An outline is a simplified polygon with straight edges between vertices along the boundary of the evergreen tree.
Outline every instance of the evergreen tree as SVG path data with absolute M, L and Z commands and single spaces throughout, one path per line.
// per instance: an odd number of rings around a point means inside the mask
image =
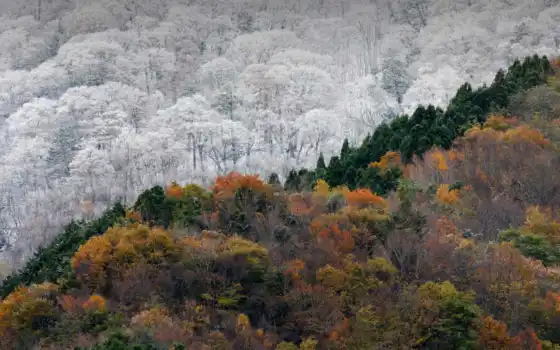
M 340 159 L 343 163 L 346 159 L 347 160 L 351 153 L 351 148 L 350 150 L 349 142 L 347 138 L 346 137 L 343 143 L 341 151 Z
M 300 177 L 296 171 L 292 169 L 289 173 L 285 182 L 284 187 L 285 191 L 290 192 L 296 192 L 300 190 L 301 185 L 301 181 Z
M 4 279 L 0 287 L 0 297 L 5 297 L 21 285 L 25 285 L 38 284 L 44 282 L 56 282 L 61 278 L 66 277 L 70 270 L 70 259 L 78 248 L 93 236 L 100 235 L 104 233 L 108 228 L 118 223 L 125 216 L 125 209 L 120 203 L 116 203 L 112 208 L 108 210 L 99 218 L 88 223 L 81 221 L 73 221 L 65 227 L 63 232 L 58 235 L 50 244 L 40 247 L 34 255 L 25 265 L 20 271 Z
M 318 159 L 316 167 L 316 169 L 320 169 L 325 170 L 327 169 L 326 163 L 325 162 L 323 153 L 321 152 Z
M 326 180 L 332 187 L 340 186 L 343 182 L 343 178 L 345 171 L 342 163 L 339 156 L 335 156 L 330 159 L 329 165 L 327 169 Z
M 435 106 L 419 106 L 411 116 L 405 115 L 395 117 L 389 122 L 385 122 L 378 126 L 372 134 L 367 136 L 360 147 L 352 149 L 347 139 L 344 140 L 339 157 L 333 157 L 323 174 L 324 159 L 318 159 L 316 176 L 324 179 L 332 186 L 344 185 L 353 186 L 361 181 L 351 175 L 362 176 L 358 170 L 367 168 L 368 164 L 379 160 L 387 151 L 400 151 L 403 161 L 410 162 L 415 155 L 421 155 L 436 145 L 448 149 L 454 140 L 474 125 L 485 121 L 488 114 L 502 111 L 507 107 L 510 97 L 517 93 L 547 82 L 548 78 L 553 71 L 551 64 L 546 56 L 540 57 L 536 56 L 524 58 L 523 63 L 518 59 L 505 71 L 498 71 L 491 86 L 485 85 L 475 90 L 466 82 L 457 91 L 445 111 Z
M 271 174 L 270 175 L 268 180 L 268 184 L 275 185 L 279 185 L 281 184 L 279 178 L 278 174 L 274 172 Z
M 138 198 L 134 206 L 134 209 L 140 211 L 143 220 L 149 223 L 166 227 L 169 225 L 172 216 L 170 207 L 168 201 L 166 201 L 165 192 L 161 186 L 156 186 L 151 189 L 144 191 Z

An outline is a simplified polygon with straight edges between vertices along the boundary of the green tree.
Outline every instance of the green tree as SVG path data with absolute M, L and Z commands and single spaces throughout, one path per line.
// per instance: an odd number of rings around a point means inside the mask
M 29 259 L 23 268 L 15 274 L 8 277 L 3 281 L 0 287 L 0 296 L 5 297 L 13 291 L 20 285 L 26 285 L 37 284 L 45 282 L 57 282 L 60 278 L 67 277 L 71 271 L 70 260 L 76 250 L 93 236 L 101 235 L 110 227 L 118 223 L 124 219 L 125 209 L 121 204 L 117 203 L 99 218 L 90 222 L 80 221 L 73 221 L 68 225 L 64 229 L 50 244 L 40 247 L 30 260 Z
M 551 266 L 560 263 L 560 249 L 547 241 L 545 237 L 527 234 L 523 234 L 514 228 L 510 228 L 499 233 L 499 240 L 503 242 L 509 242 L 513 243 L 514 247 L 520 250 L 523 255 L 541 260 L 545 266 Z
M 172 218 L 171 207 L 166 199 L 164 189 L 160 186 L 156 186 L 143 192 L 138 198 L 133 208 L 139 211 L 144 221 L 153 224 L 168 227 Z
M 317 170 L 326 170 L 327 168 L 324 157 L 323 153 L 321 152 L 318 159 L 316 167 Z

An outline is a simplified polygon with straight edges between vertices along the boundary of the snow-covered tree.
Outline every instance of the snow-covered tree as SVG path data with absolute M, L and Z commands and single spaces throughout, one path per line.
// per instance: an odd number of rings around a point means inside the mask
M 275 171 L 282 179 L 292 167 L 313 166 L 321 152 L 327 157 L 339 151 L 341 139 L 356 143 L 382 121 L 423 104 L 445 105 L 459 86 L 466 81 L 474 85 L 492 82 L 495 72 L 520 56 L 557 54 L 560 43 L 560 8 L 558 0 L 511 1 L 497 0 L 288 0 L 16 0 L 0 2 L 0 208 L 0 230 L 8 231 L 15 254 L 23 254 L 34 246 L 33 236 L 48 237 L 75 215 L 88 217 L 101 211 L 111 200 L 122 199 L 130 203 L 145 187 L 175 181 L 204 183 L 216 175 L 233 169 L 266 175 Z
M 230 47 L 226 53 L 226 57 L 235 63 L 236 67 L 241 70 L 252 64 L 266 63 L 273 55 L 287 49 L 300 48 L 302 43 L 292 31 L 280 30 L 273 30 L 240 35 L 234 39 Z
M 394 57 L 388 58 L 383 67 L 382 74 L 382 87 L 389 93 L 397 99 L 398 103 L 401 103 L 404 95 L 411 83 L 410 75 L 407 69 L 406 63 L 399 59 Z

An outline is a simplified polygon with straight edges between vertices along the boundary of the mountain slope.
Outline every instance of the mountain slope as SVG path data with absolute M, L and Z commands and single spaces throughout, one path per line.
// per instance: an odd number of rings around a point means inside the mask
M 345 138 L 358 143 L 381 121 L 402 112 L 412 111 L 419 102 L 445 106 L 453 91 L 466 81 L 476 85 L 490 81 L 496 72 L 520 56 L 552 54 L 558 49 L 559 2 L 547 0 L 520 2 L 510 6 L 506 1 L 344 1 L 299 1 L 278 3 L 265 1 L 126 1 L 42 1 L 20 0 L 8 4 L 0 25 L 0 209 L 0 230 L 10 239 L 12 257 L 27 257 L 39 243 L 49 239 L 64 224 L 77 215 L 87 218 L 97 215 L 116 198 L 131 203 L 144 188 L 177 180 L 209 184 L 216 175 L 234 170 L 286 176 L 291 168 L 313 166 L 319 154 L 334 155 Z

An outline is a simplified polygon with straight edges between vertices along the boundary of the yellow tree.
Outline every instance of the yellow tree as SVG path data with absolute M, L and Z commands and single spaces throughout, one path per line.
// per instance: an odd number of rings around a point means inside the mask
M 45 283 L 28 287 L 20 287 L 15 290 L 0 302 L 0 343 L 4 349 L 10 349 L 25 335 L 24 331 L 30 331 L 36 326 L 35 322 L 38 318 L 43 320 L 39 329 L 35 329 L 35 334 L 40 335 L 46 330 L 44 327 L 50 324 L 49 320 L 54 321 L 57 315 L 53 300 L 58 293 L 59 287 L 51 283 Z
M 544 237 L 553 244 L 560 244 L 560 222 L 555 219 L 551 209 L 544 208 L 544 209 L 537 206 L 532 206 L 527 209 L 525 223 L 520 229 L 523 234 L 535 235 Z
M 394 151 L 390 151 L 381 157 L 379 161 L 370 163 L 369 167 L 375 168 L 379 168 L 382 173 L 386 172 L 390 168 L 398 167 L 402 169 L 404 167 L 399 153 Z
M 71 259 L 71 264 L 79 279 L 93 291 L 101 291 L 108 286 L 109 279 L 121 275 L 129 269 L 140 263 L 156 266 L 179 260 L 181 253 L 181 249 L 169 231 L 157 227 L 153 228 L 137 223 L 133 223 L 123 227 L 114 227 L 109 229 L 102 235 L 93 237 L 80 247 Z

